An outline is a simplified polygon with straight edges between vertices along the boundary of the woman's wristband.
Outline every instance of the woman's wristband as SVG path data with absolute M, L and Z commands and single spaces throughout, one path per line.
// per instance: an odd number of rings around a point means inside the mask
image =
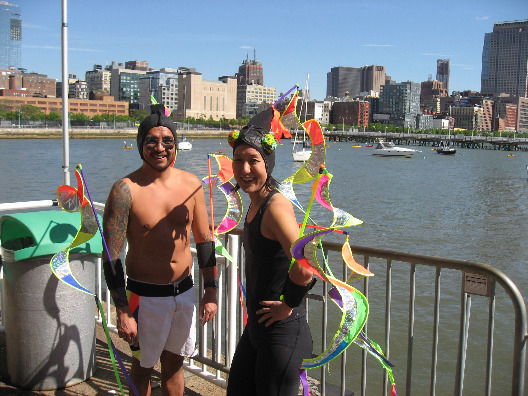
M 307 293 L 314 285 L 316 281 L 316 278 L 306 285 L 298 285 L 293 282 L 288 276 L 285 284 L 282 301 L 292 308 L 298 307 L 302 302 L 304 298 Z

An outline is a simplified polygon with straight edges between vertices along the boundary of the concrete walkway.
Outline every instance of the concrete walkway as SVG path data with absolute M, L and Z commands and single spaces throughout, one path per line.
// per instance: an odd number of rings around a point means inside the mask
M 96 325 L 96 362 L 97 368 L 94 376 L 85 381 L 73 386 L 64 389 L 51 391 L 33 391 L 17 389 L 9 384 L 9 378 L 7 372 L 5 337 L 5 333 L 0 333 L 0 395 L 111 395 L 109 394 L 119 395 L 120 393 L 112 366 L 107 346 L 105 334 L 101 326 Z M 203 395 L 212 396 L 221 396 L 226 394 L 225 390 L 218 386 L 189 373 L 185 371 L 185 396 L 199 396 Z M 120 357 L 129 371 L 131 362 L 130 351 L 128 345 L 116 335 L 111 332 L 111 337 L 114 344 L 120 351 Z M 152 396 L 161 395 L 161 390 L 159 386 L 160 378 L 160 367 L 158 362 L 153 374 L 153 385 Z M 120 372 L 121 381 L 126 392 L 128 394 L 126 380 Z

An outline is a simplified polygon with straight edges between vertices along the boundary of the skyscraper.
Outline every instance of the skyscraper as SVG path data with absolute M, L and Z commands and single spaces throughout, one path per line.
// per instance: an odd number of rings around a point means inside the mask
M 381 93 L 379 101 L 380 105 L 380 113 L 389 114 L 391 123 L 395 125 L 406 127 L 415 127 L 416 123 L 416 117 L 420 112 L 420 99 L 421 87 L 419 83 L 408 81 L 407 82 L 397 83 L 385 84 Z
M 359 95 L 361 91 L 361 69 L 359 68 L 337 66 L 339 67 L 333 67 L 329 73 L 327 73 L 327 97 L 343 98 L 347 95 L 353 97 L 355 97 Z
M 8 69 L 13 66 L 16 69 L 22 67 L 21 60 L 22 21 L 20 7 L 16 5 L 11 4 L 6 1 L 0 1 L 0 69 Z
M 437 62 L 437 67 L 436 80 L 443 83 L 443 88 L 445 88 L 449 94 L 449 86 L 450 64 L 450 60 L 448 59 L 438 59 Z
M 505 93 L 517 96 L 524 97 L 528 96 L 527 84 L 528 72 L 527 74 L 528 62 L 528 20 L 513 21 L 494 23 L 493 32 L 485 34 L 482 56 L 481 93 L 488 94 L 501 93 Z
M 254 84 L 259 85 L 263 85 L 263 68 L 262 63 L 256 60 L 256 54 L 254 51 L 254 59 L 248 59 L 244 60 L 238 71 L 236 75 L 237 79 L 237 85 L 249 85 Z
M 344 67 L 340 66 L 331 68 L 331 71 L 327 75 L 327 97 L 333 97 L 342 98 L 346 96 L 355 97 L 359 96 L 361 92 L 366 92 L 373 91 L 380 92 L 381 86 L 385 84 L 386 71 L 384 66 L 371 65 L 358 68 L 350 67 Z

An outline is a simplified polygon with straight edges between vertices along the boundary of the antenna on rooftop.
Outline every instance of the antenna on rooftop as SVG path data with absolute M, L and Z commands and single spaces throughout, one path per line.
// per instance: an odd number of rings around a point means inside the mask
M 254 60 L 256 60 L 256 50 L 254 47 Z

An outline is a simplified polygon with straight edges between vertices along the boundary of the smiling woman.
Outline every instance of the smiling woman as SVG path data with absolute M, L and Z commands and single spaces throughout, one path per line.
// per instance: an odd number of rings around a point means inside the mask
M 311 273 L 295 261 L 291 264 L 291 255 L 289 249 L 298 236 L 298 226 L 291 202 L 276 190 L 277 183 L 271 175 L 275 164 L 276 136 L 269 132 L 273 111 L 266 111 L 257 115 L 240 131 L 233 131 L 228 140 L 233 149 L 233 173 L 238 185 L 249 197 L 251 201 L 244 226 L 244 247 L 246 262 L 246 294 L 248 321 L 236 349 L 231 367 L 227 391 L 227 396 L 250 395 L 297 395 L 300 381 L 298 370 L 302 360 L 311 356 L 312 344 L 310 329 L 307 323 L 304 296 L 313 285 Z

